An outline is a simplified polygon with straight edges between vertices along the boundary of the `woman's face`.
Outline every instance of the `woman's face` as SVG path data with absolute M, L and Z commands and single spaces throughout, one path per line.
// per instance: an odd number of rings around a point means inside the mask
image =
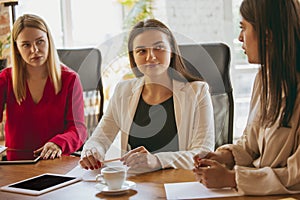
M 168 38 L 166 34 L 160 31 L 156 30 L 148 30 L 143 32 L 135 37 L 133 41 L 133 56 L 136 64 L 141 73 L 142 73 L 146 76 L 158 76 L 163 74 L 167 74 L 167 70 L 170 64 L 171 58 L 171 47 Z
M 28 65 L 28 66 L 35 67 L 43 66 L 46 62 L 48 57 L 49 48 L 49 44 L 47 34 L 43 31 L 37 28 L 25 27 L 20 33 L 17 38 L 16 41 L 18 50 L 20 54 L 23 59 Z
M 242 47 L 244 51 L 248 58 L 248 61 L 249 63 L 258 64 L 260 63 L 258 49 L 258 43 L 256 31 L 255 31 L 253 26 L 249 22 L 244 19 L 242 19 L 242 21 L 240 23 L 241 30 L 240 34 L 238 38 L 243 44 Z

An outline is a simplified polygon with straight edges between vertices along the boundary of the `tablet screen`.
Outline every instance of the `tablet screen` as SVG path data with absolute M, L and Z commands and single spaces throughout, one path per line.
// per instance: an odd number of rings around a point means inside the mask
M 6 151 L 2 152 L 0 156 L 0 164 L 21 164 L 32 163 L 36 163 L 39 159 L 39 157 L 35 157 L 33 154 L 33 151 L 23 150 L 12 150 L 8 148 L 7 147 Z
M 40 191 L 56 185 L 75 179 L 75 177 L 56 176 L 45 174 L 45 175 L 28 180 L 15 184 L 8 186 L 14 188 L 27 189 L 31 190 Z
M 27 179 L 14 183 L 4 186 L 0 188 L 3 191 L 19 193 L 33 195 L 40 195 L 47 192 L 57 189 L 70 184 L 71 184 L 81 180 L 78 178 L 65 175 L 47 173 L 38 176 Z

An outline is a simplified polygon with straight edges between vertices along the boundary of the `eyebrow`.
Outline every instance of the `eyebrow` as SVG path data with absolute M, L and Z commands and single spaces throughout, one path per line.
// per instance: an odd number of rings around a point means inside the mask
M 153 46 L 158 44 L 165 43 L 162 41 L 158 41 L 152 44 Z M 144 48 L 146 47 L 144 46 L 139 46 L 135 47 L 135 49 Z
M 36 41 L 44 38 L 44 36 L 41 36 L 37 38 L 33 41 Z M 23 41 L 19 41 L 22 43 L 27 43 L 31 41 L 25 41 L 27 40 Z

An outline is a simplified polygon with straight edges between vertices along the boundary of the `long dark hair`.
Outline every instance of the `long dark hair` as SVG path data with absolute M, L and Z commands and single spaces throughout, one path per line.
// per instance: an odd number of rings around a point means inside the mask
M 148 19 L 144 21 L 139 21 L 132 29 L 129 35 L 128 42 L 128 48 L 130 64 L 132 70 L 136 77 L 140 77 L 144 75 L 138 70 L 138 69 L 134 59 L 133 52 L 133 41 L 137 35 L 138 35 L 148 30 L 158 30 L 166 34 L 168 38 L 171 48 L 172 56 L 171 60 L 170 65 L 171 70 L 168 70 L 169 76 L 173 79 L 175 79 L 179 81 L 186 81 L 190 82 L 195 81 L 199 81 L 199 80 L 203 81 L 204 80 L 195 76 L 194 76 L 188 72 L 183 60 L 178 46 L 174 36 L 173 35 L 169 28 L 161 22 L 155 19 Z
M 270 127 L 279 119 L 279 125 L 287 127 L 292 115 L 297 95 L 297 75 L 300 71 L 300 60 L 299 56 L 300 46 L 299 42 L 300 34 L 300 6 L 299 0 L 244 0 L 240 7 L 240 13 L 245 20 L 252 24 L 257 34 L 261 67 L 260 76 L 262 84 L 261 97 L 261 122 L 264 127 Z

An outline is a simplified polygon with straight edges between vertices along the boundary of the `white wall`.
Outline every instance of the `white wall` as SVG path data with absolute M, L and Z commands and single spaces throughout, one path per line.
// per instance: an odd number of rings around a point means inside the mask
M 172 31 L 177 33 L 182 36 L 177 38 L 178 43 L 184 43 L 192 41 L 197 42 L 213 42 L 220 41 L 226 43 L 231 46 L 233 40 L 232 15 L 232 0 L 215 0 L 211 1 L 205 0 L 156 0 L 154 3 L 154 16 L 162 21 L 167 24 Z

